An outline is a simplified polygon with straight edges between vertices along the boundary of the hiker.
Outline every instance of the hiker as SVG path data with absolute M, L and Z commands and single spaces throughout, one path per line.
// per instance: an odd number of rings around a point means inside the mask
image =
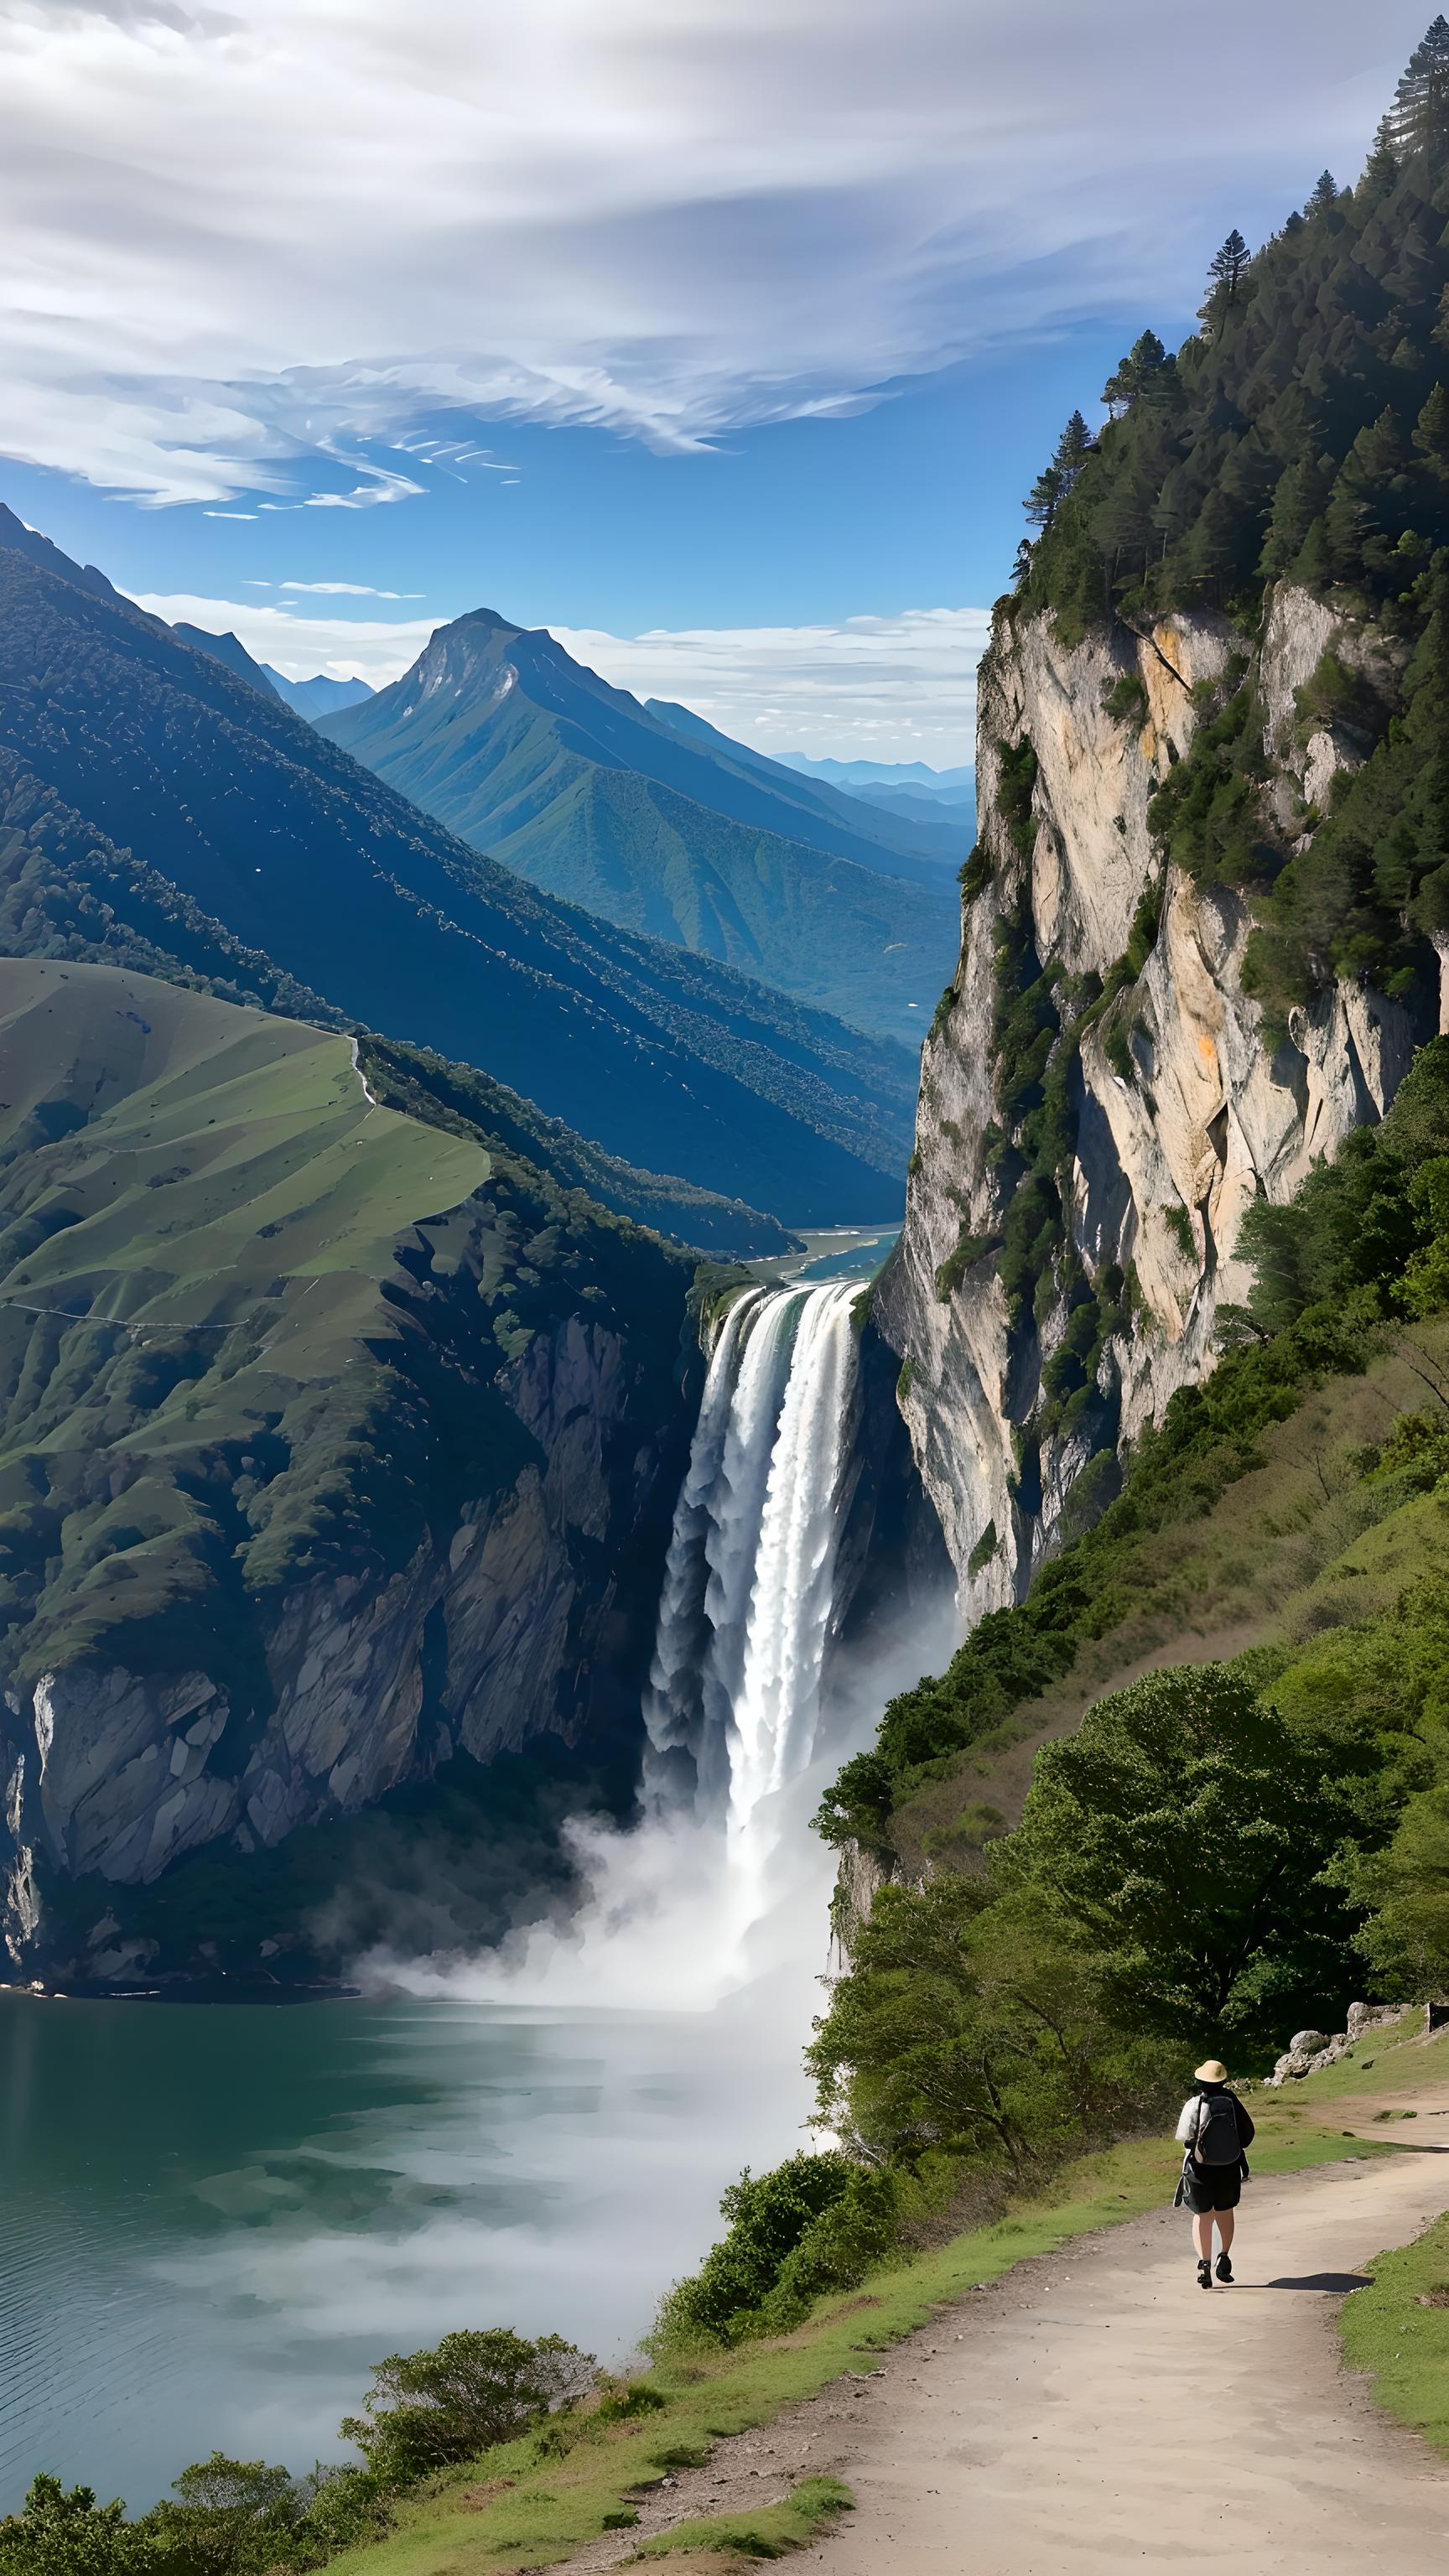
M 1215 2223 L 1221 2242 L 1216 2267 L 1218 2282 L 1229 2286 L 1234 2279 L 1230 2255 L 1242 2182 L 1250 2175 L 1245 2151 L 1255 2135 L 1252 2118 L 1229 2084 L 1226 2067 L 1214 2058 L 1196 2068 L 1196 2090 L 1183 2107 L 1175 2135 L 1186 2151 L 1174 2206 L 1184 2206 L 1192 2213 L 1198 2254 L 1197 2277 L 1201 2289 L 1212 2289 L 1212 2242 Z

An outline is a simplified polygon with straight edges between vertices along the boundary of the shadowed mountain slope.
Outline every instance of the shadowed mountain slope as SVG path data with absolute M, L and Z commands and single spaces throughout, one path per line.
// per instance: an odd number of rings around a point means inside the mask
M 618 930 L 547 898 L 441 829 L 280 704 L 127 604 L 79 586 L 26 555 L 0 550 L 0 743 L 89 828 L 136 857 L 283 974 L 375 1029 L 481 1068 L 615 1156 L 801 1223 L 894 1215 L 910 1138 L 914 1067 L 906 1050 L 870 1041 L 711 962 Z
M 523 632 L 481 610 L 436 633 L 410 672 L 364 704 L 323 720 L 320 729 L 468 841 L 545 889 L 619 924 L 726 962 L 877 1033 L 918 1042 L 955 944 L 957 903 L 948 875 L 893 818 L 834 810 L 810 782 L 796 782 L 729 744 L 687 738 L 574 662 L 546 632 Z

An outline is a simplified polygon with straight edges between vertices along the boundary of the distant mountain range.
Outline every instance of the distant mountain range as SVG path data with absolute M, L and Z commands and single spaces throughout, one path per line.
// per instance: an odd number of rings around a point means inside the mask
M 300 681 L 292 681 L 269 664 L 254 665 L 272 685 L 277 695 L 296 712 L 312 721 L 364 701 L 374 694 L 371 685 L 357 676 L 339 681 L 323 674 Z
M 917 786 L 934 793 L 949 788 L 974 787 L 974 766 L 968 765 L 938 771 L 919 761 L 900 763 L 877 763 L 862 759 L 845 761 L 829 758 L 814 758 L 799 754 L 782 754 L 780 765 L 809 776 L 829 780 L 849 789 L 870 784 L 886 786 Z
M 195 649 L 0 511 L 0 946 L 12 954 L 116 956 L 145 972 L 189 971 L 213 979 L 215 989 L 306 1015 L 320 996 L 349 1020 L 481 1069 L 537 1124 L 565 1121 L 580 1152 L 683 1178 L 673 1229 L 693 1240 L 688 1207 L 709 1192 L 793 1224 L 886 1219 L 898 1214 L 914 1109 L 915 1061 L 906 1048 L 868 1039 L 712 961 L 619 929 L 548 898 L 444 831 L 217 652 L 217 637 Z
M 574 661 L 545 630 L 523 631 L 483 609 L 437 631 L 410 672 L 363 703 L 321 720 L 319 730 L 478 849 L 543 889 L 620 926 L 729 964 L 879 1035 L 918 1041 L 956 956 L 960 926 L 956 888 L 928 833 L 797 777 L 672 708 L 667 722 Z

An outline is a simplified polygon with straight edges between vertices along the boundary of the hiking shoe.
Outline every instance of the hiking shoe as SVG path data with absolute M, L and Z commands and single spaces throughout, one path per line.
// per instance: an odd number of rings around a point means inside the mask
M 1197 2266 L 1197 2276 L 1198 2286 L 1205 2290 L 1212 2290 L 1212 2276 L 1210 2262 L 1206 2259 L 1200 2259 Z
M 1230 2257 L 1226 2251 L 1219 2251 L 1216 2263 L 1216 2277 L 1220 2283 L 1231 2284 L 1234 2277 Z

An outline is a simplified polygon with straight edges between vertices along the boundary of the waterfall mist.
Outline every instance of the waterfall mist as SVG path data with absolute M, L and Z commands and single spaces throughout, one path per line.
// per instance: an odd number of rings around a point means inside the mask
M 630 1830 L 582 1819 L 566 1830 L 583 1894 L 564 1918 L 532 1924 L 486 1956 L 364 1962 L 366 1982 L 529 2028 L 543 2050 L 589 2028 L 605 2068 L 652 2030 L 659 2070 L 649 2087 L 618 2088 L 605 2073 L 582 2172 L 567 2178 L 579 2138 L 562 2130 L 543 2179 L 591 2205 L 592 2266 L 638 2283 L 633 2333 L 671 2277 L 696 2262 L 716 2232 L 718 2192 L 747 2164 L 768 2168 L 803 2142 L 812 2103 L 801 2055 L 822 2000 L 834 1855 L 809 1826 L 822 1791 L 844 1759 L 869 1742 L 886 1699 L 947 1659 L 959 1633 L 948 1587 L 931 1609 L 914 1602 L 845 1653 L 838 1645 L 837 1560 L 859 1403 L 855 1284 L 746 1292 L 732 1303 L 717 1336 L 669 1548 L 648 1702 L 642 1819 Z M 551 2314 L 565 2332 L 590 2311 L 582 2283 Z
M 629 1831 L 584 1819 L 565 1829 L 585 1894 L 564 1920 L 530 1924 L 486 1957 L 405 1962 L 376 1955 L 363 1964 L 369 1982 L 517 2007 L 742 2013 L 749 1999 L 788 2035 L 789 2092 L 804 2101 L 796 2061 L 818 1999 L 834 1858 L 809 1825 L 822 1790 L 842 1761 L 869 1741 L 885 1700 L 948 1657 L 957 1639 L 957 1612 L 948 1591 L 926 1612 L 916 1603 L 845 1656 L 833 1651 L 841 1494 L 857 1412 L 857 1281 L 823 1286 L 748 1290 L 732 1302 L 716 1337 L 668 1553 L 648 1699 L 643 1821 Z

